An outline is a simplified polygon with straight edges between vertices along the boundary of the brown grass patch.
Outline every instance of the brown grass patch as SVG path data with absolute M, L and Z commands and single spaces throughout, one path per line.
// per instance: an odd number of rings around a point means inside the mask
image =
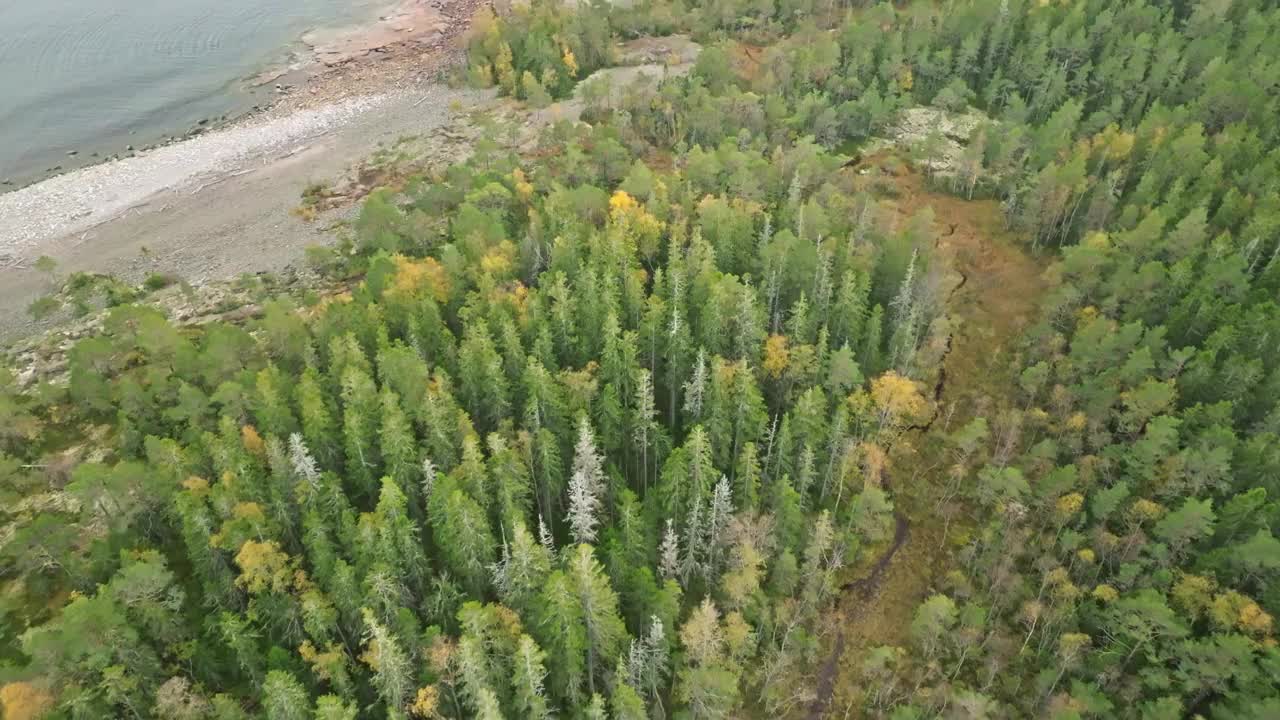
M 943 436 L 982 412 L 1016 386 L 1017 360 L 1015 348 L 1021 334 L 1034 319 L 1038 302 L 1047 288 L 1041 265 L 1028 254 L 1005 227 L 999 204 L 993 200 L 969 201 L 929 189 L 919 173 L 899 170 L 904 166 L 886 153 L 858 163 L 874 170 L 858 182 L 891 184 L 895 195 L 884 202 L 902 226 L 924 206 L 934 209 L 937 254 L 965 279 L 949 300 L 947 312 L 953 319 L 952 345 L 945 359 L 946 381 L 939 399 L 940 418 L 927 432 L 910 434 L 893 449 L 890 468 L 895 506 L 910 524 L 910 538 L 894 556 L 869 597 L 849 592 L 840 602 L 830 620 L 833 628 L 842 630 L 844 645 L 834 691 L 824 711 L 831 717 L 863 717 L 861 666 L 868 650 L 882 645 L 907 646 L 910 642 L 909 627 L 918 604 L 934 591 L 940 578 L 955 567 L 953 543 L 963 521 L 954 518 L 945 536 L 946 523 L 937 506 L 947 462 Z M 869 548 L 861 565 L 850 570 L 849 578 L 861 577 L 886 548 Z

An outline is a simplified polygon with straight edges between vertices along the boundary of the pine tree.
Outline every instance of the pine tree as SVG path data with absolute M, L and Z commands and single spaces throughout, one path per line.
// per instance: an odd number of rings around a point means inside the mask
M 372 612 L 367 608 L 362 611 L 365 631 L 364 639 L 366 649 L 362 659 L 374 670 L 373 685 L 391 713 L 398 714 L 402 712 L 413 690 L 413 677 L 409 655 L 400 647 L 400 642 L 386 627 L 379 623 Z
M 544 521 L 541 515 L 539 517 L 539 542 L 549 553 L 554 554 L 556 549 L 554 539 L 550 531 Z
M 631 641 L 626 663 L 626 678 L 628 683 L 647 697 L 650 702 L 660 704 L 669 668 L 669 648 L 664 625 L 658 617 L 651 615 L 648 632 L 642 637 Z
M 616 315 L 610 312 L 605 319 L 602 335 L 603 348 L 600 358 L 601 377 L 605 385 L 614 387 L 620 398 L 629 403 L 634 396 L 633 383 L 638 365 L 635 334 L 631 331 L 623 332 Z
M 890 349 L 889 366 L 898 369 L 901 374 L 906 374 L 915 353 L 919 321 L 919 304 L 916 300 L 915 276 L 918 253 L 914 249 L 898 292 L 891 304 L 893 331 L 890 338 Z
M 367 498 L 373 496 L 376 485 L 374 479 L 380 471 L 381 461 L 377 448 L 376 440 L 380 407 L 376 389 L 372 380 L 364 370 L 354 366 L 348 368 L 342 375 L 343 433 L 346 461 L 345 466 L 354 481 L 357 493 Z
M 824 385 L 827 392 L 836 397 L 844 397 L 851 391 L 861 386 L 864 382 L 864 378 L 850 345 L 846 342 L 831 355 L 828 372 Z
M 565 489 L 565 483 L 561 457 L 560 443 L 548 428 L 541 428 L 532 439 L 531 448 L 533 479 L 536 490 L 540 518 L 545 517 L 556 517 L 562 504 L 561 498 Z
M 685 318 L 684 301 L 684 276 L 677 257 L 672 257 L 668 273 L 670 285 L 670 314 L 665 335 L 665 351 L 663 355 L 666 362 L 665 380 L 668 391 L 668 427 L 674 432 L 677 425 L 677 412 L 682 406 L 678 399 L 679 394 L 688 376 L 692 342 L 689 325 Z M 678 244 L 674 231 L 672 245 Z
M 419 598 L 425 596 L 430 573 L 426 557 L 423 552 L 416 523 L 408 511 L 408 499 L 398 485 L 390 478 L 384 478 L 373 518 L 376 535 L 372 554 L 377 560 L 394 568 L 400 582 L 412 589 Z
M 802 448 L 796 470 L 796 475 L 794 479 L 794 486 L 800 501 L 802 510 L 806 508 L 809 502 L 810 493 L 816 475 L 814 451 L 807 442 Z
M 579 432 L 568 490 L 569 496 L 569 511 L 566 518 L 576 543 L 589 543 L 595 540 L 601 512 L 604 492 L 604 480 L 603 459 L 596 450 L 592 429 L 584 414 L 579 421 Z
M 463 688 L 473 706 L 478 706 L 481 697 L 486 691 L 493 692 L 502 704 L 510 704 L 514 694 L 513 679 L 513 666 L 517 659 L 520 630 L 518 617 L 504 606 L 471 601 L 464 604 L 457 614 L 457 619 L 462 631 L 457 648 L 458 665 Z
M 541 591 L 536 610 L 536 622 L 531 625 L 531 630 L 550 659 L 548 666 L 555 695 L 564 703 L 576 708 L 582 700 L 586 673 L 586 651 L 587 641 L 582 609 L 572 582 L 564 570 L 554 570 Z
M 263 696 L 263 707 L 267 720 L 309 720 L 311 713 L 311 699 L 302 684 L 289 671 L 273 670 L 267 674 L 262 690 Z
M 479 594 L 485 589 L 490 573 L 489 569 L 495 560 L 494 540 L 484 508 L 462 489 L 452 476 L 440 476 L 432 493 L 428 509 L 435 545 L 448 568 L 465 583 L 469 591 Z
M 604 698 L 599 693 L 594 693 L 589 703 L 583 711 L 583 715 L 584 720 L 608 720 L 608 716 L 606 704 Z
M 759 494 L 761 483 L 761 470 L 757 455 L 757 445 L 753 442 L 746 442 L 742 446 L 734 467 L 733 482 L 733 495 L 738 509 L 753 509 L 759 506 Z
M 481 690 L 475 702 L 476 708 L 476 716 L 477 720 L 504 720 L 499 700 L 496 695 L 491 689 L 486 688 Z
M 532 608 L 533 601 L 549 575 L 552 563 L 552 549 L 540 544 L 526 528 L 523 523 L 516 523 L 513 528 L 510 542 L 504 544 L 502 558 L 493 568 L 494 586 L 505 603 L 518 610 L 526 611 Z
M 590 545 L 580 544 L 570 553 L 567 569 L 575 597 L 580 607 L 585 636 L 586 665 L 588 691 L 594 694 L 597 675 L 614 664 L 626 636 L 626 631 L 618 611 L 618 600 L 601 565 L 595 558 Z
M 730 469 L 744 443 L 756 441 L 768 420 L 765 404 L 754 374 L 746 364 L 741 361 L 731 366 L 725 366 L 717 370 L 714 384 L 715 408 L 708 421 L 708 427 L 712 432 L 711 441 L 717 452 L 717 465 Z
M 637 373 L 634 409 L 634 418 L 632 422 L 633 435 L 641 461 L 641 492 L 647 492 L 649 477 L 649 459 L 660 428 L 656 420 L 656 408 L 654 402 L 654 390 L 650 370 L 640 369 Z
M 552 301 L 550 311 L 552 335 L 555 343 L 558 365 L 565 367 L 577 367 L 580 363 L 580 357 L 577 304 L 564 273 L 556 272 L 545 279 L 547 296 Z
M 684 385 L 684 402 L 683 409 L 685 421 L 689 423 L 695 423 L 702 419 L 705 396 L 709 382 L 709 370 L 705 350 L 700 347 L 694 366 L 693 374 Z
M 514 380 L 520 378 L 524 369 L 527 357 L 524 350 L 519 331 L 514 321 L 509 317 L 503 316 L 496 322 L 498 331 L 497 342 L 503 361 L 504 372 L 509 380 Z
M 870 288 L 869 280 L 864 274 L 851 270 L 846 270 L 841 279 L 841 284 L 830 317 L 831 342 L 836 345 L 857 344 L 862 338 L 862 328 L 867 312 L 867 301 Z
M 791 428 L 791 417 L 789 413 L 782 417 L 772 440 L 769 444 L 769 448 L 766 458 L 765 471 L 770 483 L 776 484 L 777 479 L 789 474 L 793 471 L 795 458 L 795 443 L 794 434 Z
M 724 536 L 733 508 L 732 496 L 728 478 L 722 475 L 715 487 L 709 507 L 708 516 L 705 523 L 702 554 L 705 559 L 703 565 L 704 578 L 709 585 L 713 584 L 722 564 L 724 547 Z
M 667 518 L 665 531 L 659 551 L 659 574 L 664 579 L 675 579 L 680 574 L 680 548 L 673 521 Z
M 801 598 L 807 613 L 816 614 L 835 587 L 835 574 L 843 564 L 841 548 L 837 546 L 835 532 L 828 511 L 823 510 L 814 525 L 808 546 L 805 551 L 802 575 L 804 579 Z
M 625 457 L 629 450 L 627 425 L 628 419 L 626 406 L 630 398 L 625 399 L 620 395 L 619 388 L 612 384 L 605 384 L 600 390 L 594 405 L 594 420 L 599 431 L 596 436 L 602 453 Z
M 839 471 L 842 462 L 850 453 L 850 441 L 847 436 L 848 412 L 846 403 L 841 403 L 836 406 L 828 431 L 825 468 L 821 497 L 824 503 L 829 494 L 834 480 L 837 484 L 834 508 L 839 512 L 839 504 L 843 497 L 845 473 Z
M 257 641 L 259 634 L 244 616 L 224 610 L 217 618 L 216 632 L 225 647 L 230 650 L 241 672 L 256 683 L 261 678 L 263 661 Z M 30 651 L 28 645 L 31 639 L 24 639 L 24 649 Z M 99 627 L 99 633 L 105 628 Z
M 701 500 L 695 500 L 688 512 L 685 524 L 685 533 L 684 550 L 681 560 L 679 581 L 682 587 L 689 587 L 690 579 L 696 574 L 701 574 L 704 567 L 704 554 L 706 547 L 703 542 L 705 534 L 703 511 L 703 504 Z
M 631 686 L 615 679 L 613 691 L 610 697 L 611 719 L 616 720 L 645 720 L 648 716 L 644 701 L 636 690 Z
M 527 359 L 521 381 L 521 391 L 525 401 L 522 420 L 524 429 L 535 432 L 547 429 L 559 438 L 568 431 L 568 423 L 565 414 L 564 397 L 555 379 L 540 360 L 531 355 Z
M 463 439 L 462 459 L 450 474 L 460 489 L 486 509 L 493 508 L 494 495 L 479 437 L 472 435 Z
M 355 720 L 358 716 L 358 705 L 353 701 L 345 703 L 341 697 L 334 695 L 325 695 L 317 698 L 314 714 L 314 720 Z
M 486 321 L 476 320 L 468 325 L 459 352 L 459 365 L 461 396 L 467 412 L 484 430 L 494 430 L 509 411 L 510 401 L 508 382 L 501 357 L 497 351 Z
M 883 321 L 884 309 L 877 303 L 873 308 L 865 324 L 858 361 L 872 375 L 878 374 L 882 368 L 881 362 Z
M 437 372 L 433 377 L 420 407 L 415 414 L 422 442 L 428 454 L 442 470 L 449 471 L 458 461 L 462 437 L 473 431 L 468 420 L 452 395 L 447 376 Z
M 514 690 L 514 708 L 520 717 L 541 720 L 552 716 L 544 690 L 544 681 L 547 675 L 545 667 L 546 655 L 529 635 L 521 635 L 514 660 L 513 686 Z
M 417 453 L 417 444 L 409 420 L 401 407 L 400 400 L 392 390 L 384 388 L 380 397 L 380 430 L 378 437 L 381 454 L 384 460 L 385 472 L 392 478 L 407 497 L 416 517 L 420 517 L 418 494 L 420 465 Z
M 794 339 L 797 344 L 804 344 L 810 342 L 814 331 L 814 324 L 809 302 L 805 293 L 801 292 L 799 296 L 790 308 L 785 326 L 787 336 Z
M 356 370 L 368 377 L 372 376 L 373 372 L 368 358 L 359 338 L 353 332 L 347 332 L 332 336 L 328 344 L 329 352 L 329 363 L 327 378 L 331 389 L 338 391 L 342 389 L 344 377 L 349 370 Z
M 257 374 L 256 388 L 257 394 L 254 411 L 258 424 L 265 433 L 285 437 L 297 430 L 297 423 L 289 403 L 289 387 L 281 371 L 272 364 Z
M 754 290 L 750 284 L 743 284 L 738 302 L 737 314 L 733 321 L 736 330 L 733 341 L 733 357 L 749 364 L 757 364 L 765 333 L 762 320 L 760 318 Z
M 336 462 L 342 457 L 338 450 L 341 446 L 337 439 L 337 431 L 329 401 L 324 392 L 318 373 L 313 368 L 307 368 L 302 374 L 297 387 L 297 403 L 300 409 L 300 416 L 303 436 L 309 446 L 317 449 L 318 456 L 329 465 Z
M 532 488 L 527 465 L 521 458 L 517 449 L 509 446 L 506 440 L 498 433 L 488 435 L 489 454 L 488 473 L 492 487 L 490 494 L 496 498 L 495 508 L 498 515 L 499 525 L 505 531 L 518 523 L 523 523 L 532 507 Z
M 813 304 L 815 317 L 819 319 L 819 323 L 829 316 L 833 292 L 833 261 L 832 252 L 820 243 L 819 250 L 818 264 L 813 283 Z

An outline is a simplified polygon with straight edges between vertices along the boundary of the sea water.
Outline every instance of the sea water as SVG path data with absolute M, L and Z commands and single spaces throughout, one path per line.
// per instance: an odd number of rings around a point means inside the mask
M 241 111 L 270 97 L 272 85 L 250 92 L 245 80 L 268 65 L 285 60 L 288 49 L 307 29 L 364 22 L 392 4 L 389 0 L 0 0 L 0 180 L 9 179 L 15 184 L 0 186 L 0 192 L 44 175 L 57 165 L 67 169 L 95 161 L 94 155 L 124 154 L 128 145 L 140 147 L 189 130 L 200 122 Z

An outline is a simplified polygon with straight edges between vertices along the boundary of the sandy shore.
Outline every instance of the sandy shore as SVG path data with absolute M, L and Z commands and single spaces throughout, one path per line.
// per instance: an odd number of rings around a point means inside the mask
M 243 272 L 278 269 L 298 260 L 304 247 L 327 240 L 320 224 L 305 222 L 291 214 L 308 183 L 335 181 L 381 146 L 405 137 L 427 135 L 449 125 L 452 106 L 474 107 L 493 98 L 491 93 L 450 89 L 439 82 L 440 73 L 459 57 L 460 36 L 479 3 L 475 0 L 409 0 L 371 26 L 304 35 L 312 54 L 265 81 L 293 86 L 270 108 L 190 139 L 61 175 L 0 196 L 0 338 L 18 336 L 33 328 L 25 308 L 49 289 L 48 280 L 33 270 L 34 260 L 44 254 L 56 259 L 61 273 L 81 271 L 105 272 L 136 280 L 151 272 L 169 272 L 192 282 L 232 277 Z

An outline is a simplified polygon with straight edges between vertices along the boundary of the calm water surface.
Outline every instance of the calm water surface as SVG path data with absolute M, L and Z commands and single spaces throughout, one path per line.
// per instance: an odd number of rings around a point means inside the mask
M 383 0 L 0 0 L 0 179 L 28 180 L 59 164 L 71 168 L 91 161 L 91 152 L 120 153 L 129 144 L 140 146 L 188 129 L 199 120 L 241 110 L 256 101 L 241 90 L 239 80 L 284 57 L 287 47 L 309 28 L 365 21 L 393 3 Z

